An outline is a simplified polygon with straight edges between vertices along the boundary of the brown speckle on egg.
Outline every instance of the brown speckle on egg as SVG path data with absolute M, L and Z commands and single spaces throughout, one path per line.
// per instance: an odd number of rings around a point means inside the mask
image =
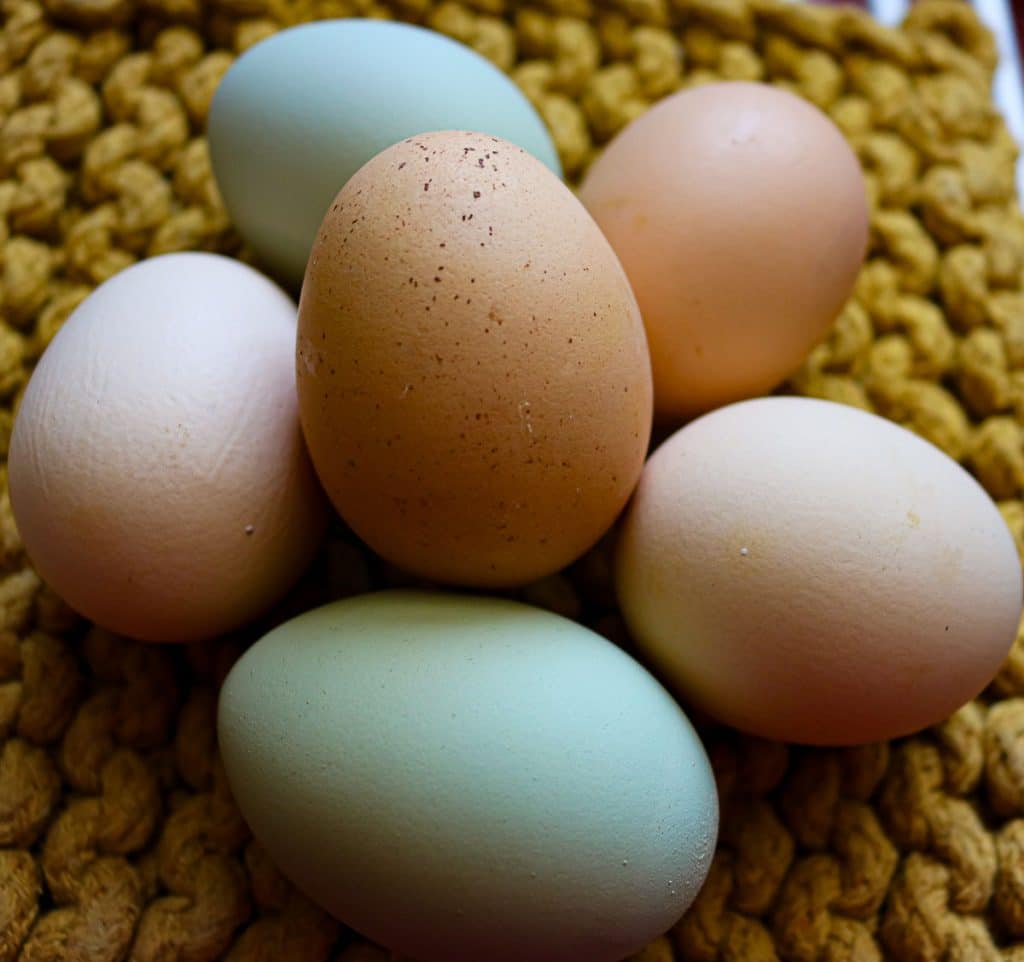
M 492 149 L 503 142 L 489 137 L 441 132 L 391 147 L 361 169 L 338 195 L 349 217 L 360 217 L 349 245 L 343 245 L 336 214 L 329 211 L 315 251 L 319 264 L 306 277 L 299 320 L 300 337 L 324 342 L 325 358 L 339 372 L 332 378 L 329 405 L 310 404 L 328 368 L 298 372 L 303 427 L 317 471 L 336 508 L 353 530 L 388 561 L 437 581 L 495 587 L 529 582 L 573 561 L 606 531 L 627 501 L 644 462 L 653 406 L 649 358 L 637 307 L 623 272 L 602 234 L 566 186 L 530 154 Z M 395 178 L 394 170 L 427 147 L 432 158 L 429 191 L 420 180 Z M 586 350 L 564 356 L 583 311 L 591 315 Z M 541 272 L 559 273 L 565 266 L 568 277 L 557 285 L 538 285 Z M 430 323 L 440 284 L 444 283 L 443 318 Z M 497 534 L 510 505 L 518 505 L 506 533 Z M 491 163 L 480 166 L 473 155 L 491 154 Z M 436 265 L 437 248 L 445 248 L 446 264 Z M 474 213 L 463 205 L 472 194 Z

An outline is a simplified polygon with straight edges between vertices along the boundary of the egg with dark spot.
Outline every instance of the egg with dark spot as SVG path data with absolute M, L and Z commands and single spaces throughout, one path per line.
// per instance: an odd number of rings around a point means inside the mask
M 650 436 L 653 400 L 649 350 L 636 301 L 620 262 L 594 221 L 566 186 L 538 160 L 506 141 L 479 133 L 447 131 L 421 135 L 391 146 L 362 167 L 344 187 L 323 220 L 306 274 L 300 303 L 297 369 L 301 420 L 315 467 L 336 509 L 359 536 L 388 561 L 439 582 L 492 587 L 520 585 L 556 571 L 579 557 L 607 531 L 624 507 L 639 477 Z M 430 155 L 431 189 L 425 192 L 416 157 Z

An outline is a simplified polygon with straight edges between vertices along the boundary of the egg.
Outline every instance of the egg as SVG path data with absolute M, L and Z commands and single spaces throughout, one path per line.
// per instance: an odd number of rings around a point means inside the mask
M 270 281 L 242 263 L 209 253 L 181 253 L 156 257 L 127 268 L 101 285 L 73 312 L 40 359 L 18 408 L 8 460 L 10 498 L 19 533 L 38 572 L 74 609 L 109 630 L 148 641 L 193 641 L 224 633 L 261 614 L 290 587 L 313 556 L 329 514 L 305 450 L 298 418 L 294 365 L 296 305 Z
M 351 178 L 328 211 L 313 249 L 299 304 L 298 387 L 302 423 L 316 469 L 336 509 L 357 534 L 385 559 L 417 575 L 439 582 L 489 587 L 520 585 L 551 573 L 582 555 L 615 521 L 640 476 L 653 418 L 650 364 L 643 327 L 628 281 L 602 233 L 568 189 L 538 160 L 506 141 L 478 133 L 448 131 L 412 138 L 386 149 Z
M 233 667 L 219 695 L 218 732 L 224 767 L 240 810 L 262 846 L 287 877 L 320 905 L 366 937 L 421 962 L 617 962 L 669 928 L 690 904 L 707 875 L 716 840 L 718 809 L 715 785 L 707 756 L 686 716 L 654 678 L 621 649 L 573 621 L 517 602 L 436 592 L 393 590 L 347 598 L 301 615 L 260 639 Z
M 295 288 L 301 283 L 309 252 L 321 221 L 337 192 L 359 167 L 388 145 L 423 131 L 461 127 L 497 134 L 527 149 L 561 176 L 559 158 L 544 123 L 519 88 L 497 67 L 470 48 L 433 31 L 403 23 L 363 19 L 339 19 L 300 25 L 277 33 L 248 49 L 228 70 L 217 89 L 209 112 L 208 133 L 213 172 L 234 225 L 268 270 Z
M 638 299 L 650 342 L 658 420 L 672 425 L 726 403 L 767 393 L 795 371 L 811 348 L 824 337 L 853 289 L 868 242 L 868 208 L 864 181 L 857 157 L 835 124 L 815 106 L 791 93 L 763 84 L 732 82 L 703 85 L 666 97 L 619 133 L 589 169 L 579 196 L 608 237 L 625 268 Z
M 987 493 L 963 468 L 930 443 L 894 423 L 852 407 L 807 398 L 771 397 L 732 404 L 699 418 L 670 437 L 651 457 L 623 524 L 615 561 L 617 589 L 624 617 L 641 651 L 665 682 L 688 703 L 730 725 L 767 738 L 814 744 L 855 744 L 904 736 L 944 719 L 986 687 L 1008 653 L 1018 627 L 1022 597 L 1021 565 L 1010 533 Z

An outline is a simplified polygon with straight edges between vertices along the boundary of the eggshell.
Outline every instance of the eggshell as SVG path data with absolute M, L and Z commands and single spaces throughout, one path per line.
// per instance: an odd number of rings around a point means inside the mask
M 290 587 L 310 560 L 327 521 L 326 505 L 305 451 L 298 420 L 294 369 L 295 305 L 279 288 L 250 268 L 217 254 L 184 253 L 153 257 L 121 272 L 95 290 L 72 314 L 43 355 L 27 387 L 15 422 L 8 461 L 10 498 L 19 531 L 37 571 L 74 609 L 108 629 L 142 640 L 191 641 L 223 633 L 262 613 Z
M 213 170 L 231 218 L 245 240 L 274 274 L 295 287 L 301 282 L 308 255 L 324 213 L 348 178 L 375 154 L 399 140 L 424 131 L 462 127 L 502 136 L 530 151 L 560 176 L 559 158 L 545 126 L 525 96 L 507 75 L 472 49 L 433 31 L 403 23 L 358 19 L 342 19 L 305 24 L 277 33 L 247 50 L 224 75 L 211 104 L 208 132 Z
M 599 229 L 564 185 L 537 160 L 505 141 L 477 133 L 436 132 L 402 142 L 381 153 L 350 180 L 328 212 L 314 247 L 299 306 L 298 383 L 302 423 L 316 469 L 338 512 L 384 558 L 419 575 L 445 582 L 487 586 L 522 584 L 569 564 L 600 538 L 624 506 L 641 472 L 652 421 L 650 365 L 643 328 L 627 279 Z
M 389 591 L 347 599 L 301 615 L 265 636 L 235 664 L 220 693 L 218 732 L 225 769 L 243 815 L 272 859 L 308 895 L 361 934 L 422 962 L 617 962 L 671 926 L 691 902 L 707 874 L 717 835 L 716 788 L 706 754 L 684 714 L 651 675 L 613 644 L 570 620 L 511 601 L 436 593 Z
M 868 210 L 865 185 L 857 157 L 832 120 L 810 103 L 781 89 L 753 83 L 724 83 L 699 86 L 665 98 L 620 132 L 588 171 L 579 195 L 605 232 L 630 277 L 647 328 L 654 373 L 656 410 L 661 421 L 676 422 L 729 402 L 766 393 L 791 374 L 828 330 L 853 288 L 868 242 Z
M 623 614 L 639 646 L 664 679 L 691 704 L 729 724 L 764 737 L 816 744 L 852 744 L 903 736 L 943 719 L 986 687 L 1010 649 L 1021 614 L 1021 568 L 1013 540 L 997 508 L 973 478 L 937 448 L 896 424 L 857 409 L 810 399 L 775 397 L 733 404 L 702 417 L 669 438 L 650 458 L 623 526 L 616 559 L 617 586 Z

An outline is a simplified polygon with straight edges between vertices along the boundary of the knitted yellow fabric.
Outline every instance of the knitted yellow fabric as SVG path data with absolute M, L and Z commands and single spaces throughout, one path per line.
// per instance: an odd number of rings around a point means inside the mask
M 141 257 L 189 247 L 241 254 L 211 177 L 203 126 L 213 90 L 237 53 L 283 26 L 312 18 L 363 14 L 419 21 L 471 45 L 512 75 L 547 119 L 570 177 L 577 177 L 609 137 L 658 98 L 682 86 L 718 78 L 763 79 L 788 87 L 830 112 L 865 164 L 873 207 L 871 252 L 852 301 L 792 382 L 792 390 L 872 409 L 919 432 L 970 468 L 1000 506 L 1020 546 L 1024 543 L 1024 226 L 1014 195 L 1014 147 L 989 98 L 996 47 L 968 7 L 952 0 L 924 0 L 900 30 L 883 29 L 858 10 L 790 5 L 772 0 L 176 0 L 0 0 L 0 454 L 6 454 L 14 407 L 34 362 L 69 313 L 96 284 Z M 26 562 L 4 489 L 0 501 L 0 962 L 210 962 L 382 962 L 390 956 L 360 942 L 290 888 L 251 839 L 229 796 L 215 747 L 216 687 L 248 638 L 186 649 L 138 646 L 81 623 L 39 580 Z M 921 737 L 851 750 L 799 750 L 718 731 L 706 733 L 723 801 L 722 839 L 707 885 L 683 922 L 636 957 L 644 962 L 875 962 L 1024 962 L 1024 640 L 1019 642 L 987 695 Z M 617 640 L 626 640 L 610 599 L 607 544 L 570 570 L 521 592 L 527 600 L 579 619 Z M 402 578 L 355 545 L 334 537 L 288 605 L 290 612 Z

